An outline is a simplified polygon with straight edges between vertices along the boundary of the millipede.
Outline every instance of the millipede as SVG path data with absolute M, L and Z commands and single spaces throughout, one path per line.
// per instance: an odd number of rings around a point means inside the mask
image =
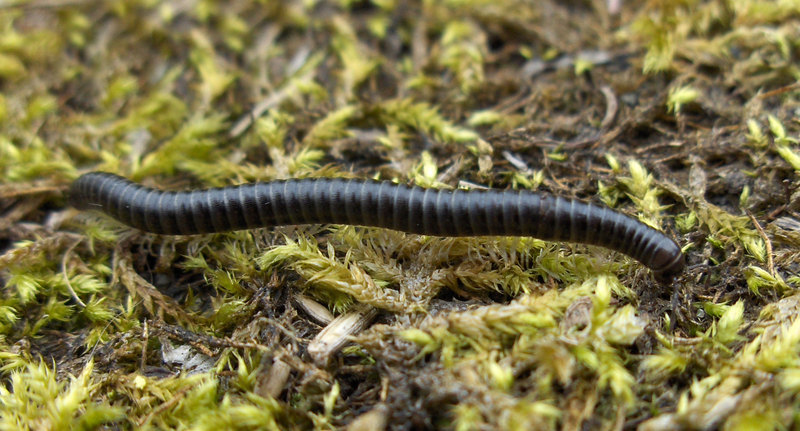
M 344 224 L 385 228 L 410 233 L 434 236 L 528 236 L 540 239 L 597 245 L 626 254 L 648 267 L 660 279 L 670 279 L 684 269 L 684 259 L 679 245 L 665 234 L 619 212 L 574 199 L 523 190 L 450 190 L 401 185 L 386 181 L 322 178 L 273 181 L 189 191 L 165 191 L 143 186 L 111 173 L 91 172 L 81 176 L 69 187 L 70 204 L 79 209 L 96 209 L 132 227 L 157 234 L 188 235 L 287 225 L 318 224 Z

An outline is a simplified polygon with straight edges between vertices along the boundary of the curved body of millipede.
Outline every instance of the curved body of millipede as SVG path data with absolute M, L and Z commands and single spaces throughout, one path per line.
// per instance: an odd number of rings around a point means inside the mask
M 685 264 L 679 245 L 664 234 L 634 219 L 612 210 L 571 199 L 525 191 L 501 190 L 483 190 L 473 191 L 428 189 L 367 180 L 329 179 L 305 179 L 268 182 L 192 191 L 163 191 L 142 186 L 111 173 L 93 172 L 81 176 L 72 184 L 69 194 L 71 204 L 80 209 L 97 209 L 133 227 L 158 234 L 185 235 L 284 225 L 317 224 L 343 224 L 379 227 L 412 233 L 439 236 L 524 236 L 597 245 L 627 254 L 647 266 L 659 277 L 668 278 L 680 272 Z

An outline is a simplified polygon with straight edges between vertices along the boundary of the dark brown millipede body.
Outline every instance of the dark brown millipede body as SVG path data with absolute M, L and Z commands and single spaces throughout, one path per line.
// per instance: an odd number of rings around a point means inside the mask
M 343 224 L 378 227 L 418 234 L 438 236 L 524 236 L 597 245 L 624 253 L 643 263 L 661 278 L 669 278 L 683 270 L 684 262 L 680 247 L 666 235 L 636 220 L 610 209 L 570 199 L 527 191 L 503 190 L 484 190 L 472 191 L 427 189 L 367 180 L 329 179 L 305 179 L 278 181 L 190 191 L 163 191 L 142 186 L 111 173 L 93 172 L 81 176 L 72 184 L 69 195 L 71 204 L 80 209 L 98 209 L 132 227 L 159 234 L 186 235 L 285 225 L 316 224 Z

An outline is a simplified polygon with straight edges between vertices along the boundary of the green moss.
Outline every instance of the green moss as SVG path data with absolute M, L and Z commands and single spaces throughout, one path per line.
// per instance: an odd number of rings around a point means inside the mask
M 93 366 L 91 362 L 86 365 L 80 375 L 70 378 L 69 383 L 57 381 L 55 372 L 43 362 L 29 362 L 22 370 L 11 372 L 8 377 L 9 387 L 0 387 L 0 427 L 7 429 L 94 429 L 102 425 L 120 421 L 125 417 L 124 410 L 118 407 L 113 407 L 106 402 L 98 403 L 95 398 L 103 398 L 100 384 L 94 381 L 92 377 Z

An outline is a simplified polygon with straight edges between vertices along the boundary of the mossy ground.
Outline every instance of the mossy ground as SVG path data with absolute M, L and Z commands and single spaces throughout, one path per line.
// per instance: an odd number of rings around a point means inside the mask
M 426 1 L 67 1 L 31 0 L 0 4 L 0 380 L 0 429 L 339 429 L 635 429 L 787 429 L 800 425 L 800 214 L 800 147 L 800 2 L 659 0 L 646 2 L 474 0 Z M 435 187 L 529 188 L 605 203 L 670 233 L 684 247 L 689 267 L 673 285 L 658 284 L 641 265 L 608 250 L 529 239 L 421 237 L 383 230 L 335 226 L 288 227 L 192 237 L 154 236 L 126 228 L 105 217 L 68 210 L 63 193 L 71 180 L 89 169 L 111 171 L 153 186 L 175 189 L 284 178 L 333 176 L 386 179 Z

